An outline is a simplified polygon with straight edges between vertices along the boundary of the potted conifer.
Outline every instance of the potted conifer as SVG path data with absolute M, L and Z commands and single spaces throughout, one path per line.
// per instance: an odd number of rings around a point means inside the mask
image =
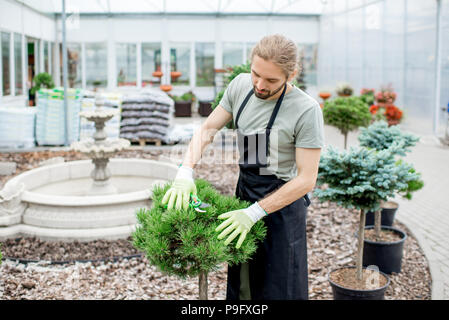
M 404 147 L 397 149 L 396 156 L 404 156 L 412 150 L 410 148 L 416 145 L 420 138 L 412 134 L 403 132 L 398 126 L 390 126 L 384 121 L 376 121 L 367 128 L 361 128 L 358 138 L 360 145 L 369 148 L 374 149 L 379 151 L 387 149 L 395 142 L 400 144 Z M 396 212 L 399 206 L 397 202 L 389 200 L 381 204 L 381 212 L 373 213 L 368 211 L 366 218 L 366 225 L 374 225 L 375 221 L 381 220 L 380 224 L 384 226 L 392 226 Z M 422 188 L 423 183 L 419 178 L 407 183 L 407 188 L 398 192 L 405 198 L 410 200 L 412 196 L 411 193 L 416 191 Z M 378 215 L 376 220 L 375 216 Z
M 393 195 L 396 190 L 404 188 L 403 179 L 396 179 L 396 177 L 409 175 L 409 167 L 405 164 L 397 164 L 394 157 L 398 145 L 393 145 L 388 149 L 380 151 L 364 148 L 352 148 L 348 151 L 341 152 L 331 146 L 321 157 L 317 181 L 317 185 L 324 187 L 314 189 L 315 196 L 321 201 L 332 201 L 343 207 L 351 209 L 355 208 L 359 212 L 358 247 L 355 267 L 346 267 L 335 269 L 329 272 L 328 277 L 336 300 L 342 299 L 363 300 L 384 299 L 384 294 L 390 280 L 384 272 L 363 268 L 363 259 L 366 211 L 377 211 L 380 207 L 380 202 Z
M 323 113 L 324 122 L 332 126 L 337 127 L 344 136 L 344 148 L 347 149 L 347 137 L 349 132 L 357 129 L 360 127 L 365 127 L 369 125 L 371 120 L 371 114 L 368 105 L 359 98 L 357 97 L 350 97 L 346 98 L 339 97 L 324 102 Z
M 174 275 L 184 279 L 188 277 L 199 277 L 199 300 L 207 300 L 207 274 L 218 269 L 222 263 L 234 264 L 246 262 L 256 250 L 259 242 L 263 240 L 266 234 L 266 228 L 262 219 L 254 225 L 239 249 L 232 245 L 224 245 L 224 241 L 218 239 L 215 230 L 222 222 L 217 217 L 224 212 L 245 208 L 251 204 L 234 197 L 220 195 L 206 180 L 198 179 L 195 183 L 198 191 L 197 197 L 210 206 L 201 210 L 206 212 L 198 212 L 190 206 L 187 210 L 166 209 L 162 202 L 164 194 L 170 187 L 172 183 L 168 183 L 164 186 L 155 186 L 152 195 L 153 204 L 150 210 L 140 209 L 137 213 L 138 224 L 132 236 L 134 246 L 145 253 L 150 263 L 169 275 Z

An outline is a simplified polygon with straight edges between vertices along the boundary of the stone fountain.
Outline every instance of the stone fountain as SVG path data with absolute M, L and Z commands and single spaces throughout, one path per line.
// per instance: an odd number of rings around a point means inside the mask
M 86 196 L 93 195 L 99 195 L 114 194 L 118 193 L 117 188 L 110 182 L 111 173 L 107 166 L 110 158 L 120 151 L 130 146 L 130 142 L 125 139 L 107 139 L 107 135 L 104 129 L 105 123 L 117 114 L 120 111 L 116 109 L 103 109 L 104 100 L 100 97 L 96 97 L 96 109 L 92 111 L 86 111 L 80 112 L 80 116 L 95 123 L 96 132 L 94 134 L 92 139 L 74 142 L 71 146 L 73 150 L 84 154 L 91 158 L 95 168 L 91 171 L 92 184 L 86 192 Z
M 0 192 L 0 240 L 20 236 L 35 236 L 44 240 L 87 241 L 98 239 L 115 239 L 126 238 L 135 230 L 136 212 L 139 208 L 151 208 L 152 187 L 156 184 L 164 184 L 175 177 L 178 167 L 172 163 L 141 159 L 130 159 L 112 158 L 116 153 L 131 146 L 128 140 L 108 138 L 104 130 L 105 123 L 113 117 L 118 110 L 103 108 L 101 99 L 97 99 L 95 111 L 82 111 L 79 115 L 94 122 L 96 131 L 92 138 L 72 143 L 71 148 L 89 156 L 91 160 L 72 161 L 42 166 L 22 173 L 9 180 Z

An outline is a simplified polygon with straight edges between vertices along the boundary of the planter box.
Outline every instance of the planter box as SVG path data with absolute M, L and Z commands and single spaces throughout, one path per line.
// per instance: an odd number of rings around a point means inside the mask
M 211 106 L 212 104 L 212 102 L 208 101 L 199 101 L 199 107 L 198 111 L 201 116 L 205 117 L 209 116 L 212 111 L 213 111 Z
M 175 117 L 191 117 L 192 113 L 191 108 L 192 110 L 192 102 L 190 101 L 176 101 L 175 104 Z

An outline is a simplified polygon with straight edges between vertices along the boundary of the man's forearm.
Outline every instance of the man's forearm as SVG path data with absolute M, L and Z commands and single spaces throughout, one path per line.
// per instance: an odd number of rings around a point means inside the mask
M 194 134 L 190 142 L 185 156 L 182 165 L 187 167 L 194 168 L 201 158 L 204 149 L 212 142 L 217 130 L 213 129 L 207 129 L 201 126 Z
M 311 180 L 306 178 L 302 176 L 298 176 L 293 179 L 285 184 L 280 188 L 257 203 L 269 214 L 277 211 L 281 209 L 295 201 L 300 198 L 313 189 L 314 183 L 312 186 Z

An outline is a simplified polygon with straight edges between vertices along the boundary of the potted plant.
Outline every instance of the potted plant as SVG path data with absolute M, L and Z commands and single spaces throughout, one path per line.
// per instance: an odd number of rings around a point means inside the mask
M 391 87 L 391 83 L 387 86 L 383 87 L 382 86 L 379 92 L 375 95 L 375 101 L 376 99 L 378 105 L 382 107 L 385 107 L 386 105 L 393 104 L 397 98 L 397 94 L 393 91 L 395 90 Z
M 371 89 L 363 88 L 360 93 L 360 97 L 362 101 L 363 101 L 370 106 L 371 106 L 374 104 L 375 100 L 375 89 Z
M 213 101 L 205 100 L 200 100 L 199 103 L 198 112 L 201 116 L 205 117 L 209 116 L 212 111 L 213 111 L 211 106 L 212 106 Z
M 337 127 L 344 136 L 344 148 L 347 149 L 347 136 L 349 132 L 357 129 L 360 127 L 365 127 L 369 125 L 371 120 L 371 114 L 367 105 L 357 97 L 352 97 L 346 98 L 338 97 L 324 102 L 323 113 L 324 123 Z
M 420 138 L 412 134 L 401 131 L 398 126 L 393 126 L 389 127 L 385 121 L 376 121 L 367 128 L 362 128 L 358 138 L 361 146 L 377 150 L 379 151 L 387 149 L 393 145 L 394 142 L 399 143 L 404 147 L 401 149 L 397 149 L 396 154 L 398 156 L 404 156 L 412 150 L 410 148 L 416 145 Z M 381 225 L 386 226 L 392 226 L 396 212 L 399 206 L 397 202 L 396 202 L 390 200 L 381 204 L 381 214 L 380 212 Z M 417 181 L 409 182 L 410 186 L 408 190 L 400 191 L 404 194 L 404 198 L 411 199 L 411 192 L 418 191 L 417 187 L 423 182 L 419 179 Z M 375 221 L 373 212 L 367 212 L 366 225 L 375 225 L 374 220 Z
M 341 83 L 337 85 L 336 90 L 337 94 L 341 97 L 351 97 L 354 91 L 350 84 L 346 83 Z
M 51 89 L 55 87 L 52 77 L 50 74 L 44 72 L 36 75 L 33 79 L 34 86 L 30 89 L 30 100 L 34 102 L 35 100 L 36 93 L 39 89 L 44 88 Z
M 195 100 L 196 98 L 192 91 L 188 91 L 180 96 L 174 95 L 170 95 L 170 96 L 175 102 L 175 117 L 191 117 L 192 115 L 192 104 Z
M 363 147 L 357 148 L 352 148 L 348 151 L 341 152 L 331 146 L 321 157 L 317 181 L 317 185 L 324 187 L 314 189 L 315 196 L 321 201 L 332 201 L 345 208 L 355 209 L 359 212 L 358 243 L 356 262 L 356 267 L 346 267 L 335 269 L 329 272 L 328 276 L 334 295 L 334 299 L 350 299 L 361 300 L 384 299 L 384 293 L 390 281 L 387 275 L 382 272 L 363 267 L 365 224 L 366 211 L 378 211 L 381 201 L 392 195 L 397 190 L 406 186 L 395 177 L 409 174 L 409 167 L 404 164 L 397 165 L 393 153 L 401 146 L 393 145 L 390 149 L 379 151 Z
M 407 237 L 406 233 L 400 229 L 389 226 L 382 225 L 381 218 L 381 211 L 379 207 L 378 211 L 374 211 L 374 225 L 369 225 L 364 228 L 367 235 L 365 239 L 365 247 L 363 259 L 363 266 L 375 265 L 383 272 L 390 274 L 393 272 L 398 273 L 401 271 L 403 251 L 404 243 Z M 415 185 L 415 183 L 420 181 L 420 175 L 416 173 L 412 165 L 404 163 L 401 159 L 395 162 L 395 166 L 408 168 L 408 171 L 403 170 L 399 171 L 394 177 L 398 183 L 395 192 L 406 192 L 411 196 L 409 185 Z M 403 185 L 401 187 L 399 183 Z
M 217 216 L 222 213 L 231 210 L 235 210 L 247 207 L 249 203 L 230 196 L 224 196 L 218 193 L 207 181 L 199 179 L 195 181 L 198 192 L 197 197 L 211 206 L 202 209 L 203 212 L 197 212 L 192 206 L 186 210 L 166 209 L 162 202 L 164 194 L 170 187 L 171 183 L 161 186 L 156 186 L 153 190 L 152 198 L 153 202 L 151 209 L 140 209 L 137 214 L 138 223 L 135 231 L 132 235 L 134 246 L 145 253 L 150 263 L 169 275 L 174 275 L 184 279 L 188 277 L 199 277 L 199 300 L 207 300 L 207 274 L 218 269 L 222 263 L 234 264 L 246 262 L 255 253 L 258 243 L 263 240 L 266 234 L 266 228 L 262 219 L 254 225 L 239 249 L 233 245 L 225 246 L 223 241 L 218 239 L 215 229 L 221 223 Z
M 384 114 L 388 122 L 389 127 L 390 126 L 393 126 L 399 124 L 402 119 L 403 113 L 403 111 L 394 105 L 390 104 L 388 105 L 386 105 Z

